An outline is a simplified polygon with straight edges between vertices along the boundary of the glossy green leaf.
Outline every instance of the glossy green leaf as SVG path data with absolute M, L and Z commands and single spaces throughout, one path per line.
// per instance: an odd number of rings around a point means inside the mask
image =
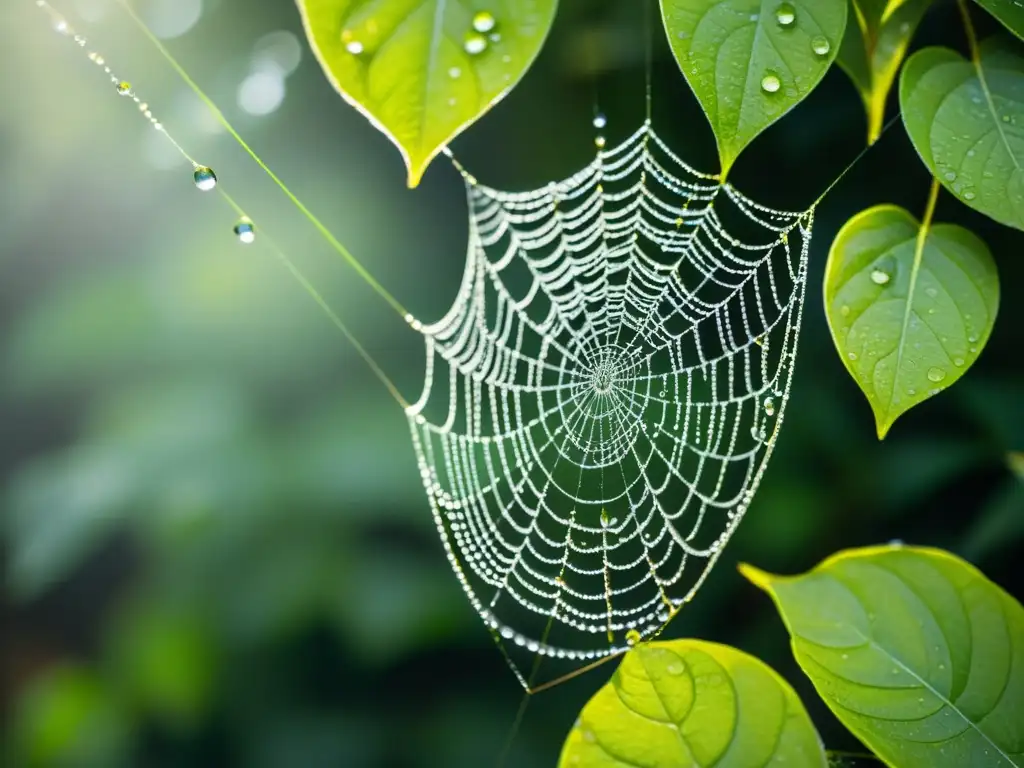
M 827 319 L 841 359 L 866 396 L 874 412 L 879 439 L 884 437 L 895 420 L 904 412 L 955 383 L 979 356 L 991 333 L 999 305 L 999 283 L 995 264 L 986 245 L 966 228 L 942 223 L 922 231 L 921 224 L 903 209 L 888 204 L 865 210 L 846 223 L 835 239 L 826 266 L 824 296 Z
M 673 54 L 707 115 L 716 136 L 724 177 L 742 150 L 764 130 L 805 98 L 817 86 L 837 54 L 847 19 L 847 0 L 661 0 L 662 15 Z
M 976 3 L 985 9 L 997 19 L 1009 30 L 1018 37 L 1024 39 L 1024 6 L 1017 0 L 975 0 Z
M 748 578 L 772 596 L 789 631 L 796 659 L 828 706 L 845 725 L 888 764 L 902 768 L 1024 767 L 1024 610 L 1016 600 L 965 561 L 939 550 L 894 545 L 842 552 L 826 560 L 809 573 L 794 577 L 771 576 L 745 565 L 742 569 Z
M 427 166 L 445 145 L 474 122 L 518 83 L 538 54 L 555 17 L 557 0 L 474 0 L 473 4 L 454 0 L 297 0 L 307 36 L 329 80 L 344 98 L 363 113 L 398 146 L 407 166 L 409 187 L 417 186 Z
M 792 688 L 763 662 L 727 646 L 693 640 L 645 643 L 629 651 L 609 682 L 585 705 L 563 748 L 559 767 L 612 768 L 639 766 L 682 768 L 713 765 L 717 768 L 782 764 L 811 767 L 827 765 L 823 747 L 806 711 Z
M 879 138 L 883 126 L 887 99 L 914 33 L 932 0 L 910 0 L 895 6 L 869 0 L 851 0 L 853 8 L 836 62 L 850 77 L 863 100 L 868 120 L 868 143 L 872 144 Z
M 981 45 L 979 63 L 968 61 L 952 50 L 935 47 L 923 49 L 909 59 L 901 74 L 900 99 L 904 122 L 915 148 L 937 179 L 965 204 L 1004 224 L 1024 230 L 1024 61 L 1007 38 L 990 38 Z

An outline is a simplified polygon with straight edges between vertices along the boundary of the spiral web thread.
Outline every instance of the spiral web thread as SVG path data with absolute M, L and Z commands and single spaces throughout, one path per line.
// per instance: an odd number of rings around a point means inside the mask
M 538 662 L 539 655 L 579 662 L 609 656 L 655 634 L 693 596 L 745 513 L 768 462 L 787 402 L 802 312 L 813 211 L 790 213 L 765 208 L 709 175 L 694 171 L 673 154 L 647 122 L 632 136 L 565 181 L 525 193 L 503 193 L 466 178 L 470 209 L 470 243 L 461 289 L 447 315 L 430 326 L 408 319 L 426 337 L 426 378 L 420 399 L 406 409 L 420 471 L 447 556 L 474 608 L 505 649 L 511 666 L 525 689 L 533 683 L 520 656 Z

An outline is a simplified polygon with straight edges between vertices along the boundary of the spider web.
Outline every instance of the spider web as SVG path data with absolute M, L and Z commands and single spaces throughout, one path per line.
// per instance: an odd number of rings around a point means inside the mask
M 604 152 L 573 177 L 534 191 L 507 194 L 466 178 L 470 212 L 469 251 L 460 291 L 447 315 L 432 325 L 409 320 L 425 337 L 427 363 L 423 394 L 406 410 L 420 471 L 447 556 L 471 603 L 503 647 L 520 682 L 529 689 L 528 661 L 540 655 L 581 662 L 616 653 L 654 634 L 694 595 L 748 508 L 771 454 L 788 398 L 802 311 L 813 212 L 787 213 L 760 206 L 714 176 L 696 172 L 671 152 L 647 122 L 623 144 Z

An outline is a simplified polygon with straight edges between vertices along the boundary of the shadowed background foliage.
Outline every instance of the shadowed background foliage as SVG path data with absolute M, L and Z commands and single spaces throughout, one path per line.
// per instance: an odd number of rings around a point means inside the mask
M 266 250 L 232 240 L 233 212 L 192 188 L 191 171 L 102 76 L 27 0 L 0 8 L 0 59 L 11 76 L 0 82 L 0 165 L 5 193 L 0 212 L 0 524 L 4 578 L 0 607 L 0 703 L 6 715 L 1 759 L 14 766 L 105 766 L 483 766 L 493 763 L 522 694 L 449 571 L 422 493 L 403 414 L 363 364 Z M 893 201 L 920 215 L 930 178 L 897 123 L 821 205 L 811 252 L 811 287 L 793 395 L 775 458 L 748 515 L 707 584 L 667 632 L 729 643 L 767 660 L 797 687 L 830 748 L 858 749 L 815 696 L 792 660 L 783 628 L 767 599 L 735 573 L 738 560 L 781 573 L 805 570 L 836 549 L 895 539 L 943 547 L 968 558 L 1018 598 L 1023 595 L 1024 485 L 1007 467 L 1008 452 L 1024 448 L 1024 263 L 1021 236 L 943 198 L 936 219 L 967 224 L 990 245 L 999 267 L 1004 298 L 992 340 L 965 380 L 901 418 L 885 442 L 877 442 L 869 407 L 834 353 L 819 292 L 828 245 L 846 218 L 871 204 Z M 456 292 L 466 250 L 466 208 L 461 178 L 441 161 L 412 193 L 394 148 L 331 90 L 305 45 L 290 2 L 139 0 L 140 12 L 175 33 L 168 8 L 200 7 L 198 21 L 167 44 L 274 169 L 398 298 L 424 320 L 440 316 Z M 564 0 L 546 50 L 520 87 L 453 145 L 459 159 L 487 185 L 523 190 L 572 173 L 592 157 L 594 100 L 609 117 L 608 140 L 626 137 L 643 117 L 645 19 L 634 0 Z M 61 7 L 196 158 L 214 167 L 225 186 L 310 276 L 409 398 L 418 393 L 424 361 L 420 342 L 326 247 L 226 134 L 218 133 L 180 81 L 109 0 L 71 0 Z M 859 97 L 836 68 L 807 102 L 756 141 L 731 172 L 732 183 L 769 206 L 806 207 L 863 147 L 865 128 Z M 510 766 L 551 766 L 579 708 L 612 671 L 610 665 L 534 698 L 512 746 Z M 716 164 L 712 133 L 656 31 L 653 117 L 658 130 L 689 163 L 710 171 Z M 284 101 L 266 115 L 250 97 L 281 84 L 258 79 L 265 34 L 289 30 L 302 45 L 299 67 L 284 80 Z M 915 40 L 963 48 L 953 5 L 938 3 Z

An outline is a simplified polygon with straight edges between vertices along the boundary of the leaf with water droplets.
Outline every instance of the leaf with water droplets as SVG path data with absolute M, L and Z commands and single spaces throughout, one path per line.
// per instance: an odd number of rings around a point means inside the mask
M 1019 0 L 975 0 L 976 3 L 988 11 L 1010 31 L 1019 38 L 1024 39 L 1024 4 Z
M 820 82 L 839 49 L 847 19 L 847 0 L 695 0 L 661 0 L 662 16 L 674 56 L 707 115 L 716 136 L 723 171 L 726 175 L 741 151 L 763 131 L 805 98 Z
M 978 63 L 968 61 L 952 50 L 936 47 L 924 48 L 909 59 L 901 74 L 900 101 L 904 122 L 913 144 L 925 163 L 942 184 L 967 205 L 1006 225 L 1024 229 L 1024 143 L 1021 132 L 1024 128 L 1024 61 L 1009 39 L 999 36 L 982 42 Z
M 743 565 L 743 574 L 772 597 L 789 631 L 795 658 L 835 716 L 886 763 L 903 768 L 1024 767 L 1024 611 L 1020 603 L 966 562 L 944 551 L 898 545 L 844 551 L 827 559 L 810 572 L 796 577 L 773 576 Z
M 727 646 L 697 640 L 678 640 L 640 645 L 627 653 L 610 681 L 585 705 L 563 748 L 558 767 L 619 768 L 624 765 L 734 768 L 783 763 L 810 768 L 827 766 L 824 749 L 807 713 L 791 686 L 762 661 Z
M 836 62 L 850 77 L 862 98 L 868 119 L 868 143 L 873 144 L 881 135 L 888 96 L 912 38 L 920 21 L 933 0 L 908 0 L 894 8 L 892 3 L 886 4 L 877 0 L 851 0 L 856 11 L 850 18 Z
M 874 412 L 879 438 L 883 438 L 896 419 L 909 409 L 956 382 L 976 360 L 988 340 L 998 310 L 999 288 L 997 269 L 986 245 L 968 230 L 948 223 L 933 226 L 923 233 L 919 222 L 899 206 L 882 205 L 861 212 L 845 224 L 833 243 L 826 268 L 824 291 L 826 315 L 840 357 L 866 396 Z
M 416 187 L 428 165 L 444 146 L 504 97 L 522 78 L 538 54 L 554 20 L 558 0 L 481 0 L 470 7 L 454 0 L 297 0 L 309 41 L 331 83 L 347 101 L 365 114 L 399 149 L 407 165 L 409 186 Z

